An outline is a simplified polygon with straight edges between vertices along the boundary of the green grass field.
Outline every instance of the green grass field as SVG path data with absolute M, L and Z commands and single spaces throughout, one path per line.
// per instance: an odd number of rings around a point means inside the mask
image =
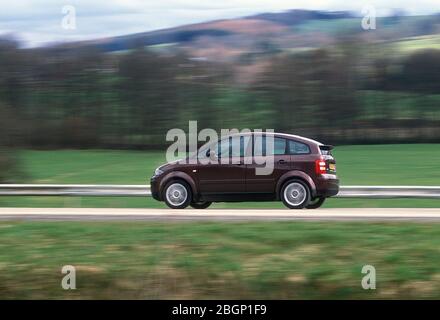
M 95 299 L 226 299 L 294 299 L 298 298 L 341 299 L 440 298 L 440 237 L 440 224 L 403 223 L 399 224 L 292 222 L 228 223 L 186 223 L 66 222 L 0 222 L 0 299 L 66 299 L 86 298 Z M 65 265 L 76 266 L 76 290 L 65 291 L 61 287 L 61 268 Z M 372 265 L 376 268 L 377 290 L 361 289 L 362 269 L 363 265 Z
M 21 182 L 32 183 L 89 184 L 147 184 L 150 177 L 156 167 L 165 162 L 164 152 L 85 150 L 61 150 L 57 151 L 20 151 L 21 166 L 27 177 Z M 343 146 L 337 147 L 334 152 L 336 157 L 338 174 L 342 185 L 440 185 L 440 171 L 438 167 L 438 160 L 440 156 L 440 144 L 408 144 L 406 145 L 377 145 Z M 0 197 L 0 206 L 73 207 L 164 207 L 164 205 L 150 198 L 134 198 L 116 197 L 110 198 L 38 197 Z M 324 206 L 331 207 L 440 207 L 440 201 L 433 199 L 406 199 L 372 200 L 350 199 L 329 199 Z M 249 203 L 215 204 L 215 207 L 282 208 L 282 203 Z
M 414 299 L 429 298 L 440 299 L 440 237 L 440 223 L 351 223 L 297 222 L 161 222 L 72 222 L 2 221 L 0 227 L 0 299 L 76 299 L 80 298 L 101 299 L 157 299 L 214 299 L 218 298 L 239 299 L 331 299 L 388 299 L 405 298 Z M 163 153 L 123 151 L 67 151 L 21 151 L 20 156 L 27 183 L 72 183 L 145 184 L 154 169 L 164 161 Z M 384 185 L 437 185 L 440 180 L 440 173 L 437 167 L 440 149 L 438 144 L 412 145 L 348 146 L 337 147 L 335 153 L 339 174 L 343 184 Z M 136 198 L 2 197 L 0 206 L 25 206 L 48 207 L 64 206 L 103 207 L 164 207 L 152 199 Z M 326 206 L 340 207 L 347 206 L 438 207 L 440 202 L 433 200 L 353 200 L 332 199 Z M 377 290 L 365 290 L 361 288 L 362 266 L 369 264 L 375 266 L 377 274 Z M 61 287 L 63 265 L 74 265 L 77 271 L 77 290 L 65 291 Z M 216 204 L 217 207 L 283 207 L 278 203 L 245 203 L 241 204 Z

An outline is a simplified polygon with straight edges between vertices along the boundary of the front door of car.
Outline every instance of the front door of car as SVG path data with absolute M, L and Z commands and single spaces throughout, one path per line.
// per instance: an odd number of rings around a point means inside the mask
M 245 192 L 246 184 L 245 180 L 246 176 L 246 167 L 244 163 L 242 154 L 243 142 L 243 138 L 239 136 L 234 136 L 223 139 L 206 150 L 206 157 L 211 157 L 210 163 L 204 164 L 199 164 L 197 168 L 197 174 L 200 193 L 205 195 L 212 194 L 216 195 L 241 193 Z M 213 152 L 215 152 L 215 156 L 213 158 Z
M 252 163 L 246 165 L 246 190 L 250 193 L 274 193 L 278 179 L 287 171 L 291 170 L 291 157 L 288 153 L 286 147 L 287 140 L 283 138 L 274 138 L 270 143 L 266 141 L 266 136 L 259 135 L 255 135 L 253 141 L 254 149 L 253 153 L 254 157 Z M 260 171 L 256 171 L 259 167 Z

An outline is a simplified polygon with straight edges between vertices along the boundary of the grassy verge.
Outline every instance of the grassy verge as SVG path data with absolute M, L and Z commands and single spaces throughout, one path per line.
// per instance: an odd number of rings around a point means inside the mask
M 60 298 L 64 299 L 87 298 L 144 299 L 169 298 L 238 298 L 257 299 L 336 298 L 376 299 L 403 298 L 440 298 L 440 237 L 440 224 L 388 223 L 343 223 L 277 222 L 243 223 L 120 223 L 0 222 L 0 298 Z M 62 265 L 74 265 L 77 270 L 77 290 L 64 291 L 61 287 Z M 374 265 L 377 273 L 377 290 L 365 290 L 361 289 L 362 265 Z

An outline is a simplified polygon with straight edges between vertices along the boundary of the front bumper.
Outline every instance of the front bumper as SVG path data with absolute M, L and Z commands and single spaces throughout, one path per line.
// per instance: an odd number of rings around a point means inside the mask
M 152 197 L 156 200 L 161 201 L 161 199 L 159 189 L 159 184 L 157 179 L 154 175 L 150 180 L 150 189 Z

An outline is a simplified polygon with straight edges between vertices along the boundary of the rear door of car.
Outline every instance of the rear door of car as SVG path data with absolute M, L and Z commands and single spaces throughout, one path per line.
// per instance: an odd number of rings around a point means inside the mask
M 311 155 L 311 150 L 310 146 L 306 143 L 300 141 L 289 139 L 287 149 L 288 152 L 291 156 L 292 170 L 302 171 L 309 175 L 313 176 L 315 171 L 315 163 Z
M 253 159 L 252 163 L 246 164 L 246 191 L 249 193 L 275 193 L 276 184 L 280 176 L 291 169 L 291 157 L 287 152 L 287 139 L 280 137 L 273 137 L 272 143 L 268 141 L 272 137 L 268 136 L 267 140 L 265 135 L 255 134 L 253 138 Z M 265 174 L 265 171 L 269 172 L 271 168 L 272 170 L 269 174 Z M 262 169 L 261 172 L 257 172 L 257 168 Z

